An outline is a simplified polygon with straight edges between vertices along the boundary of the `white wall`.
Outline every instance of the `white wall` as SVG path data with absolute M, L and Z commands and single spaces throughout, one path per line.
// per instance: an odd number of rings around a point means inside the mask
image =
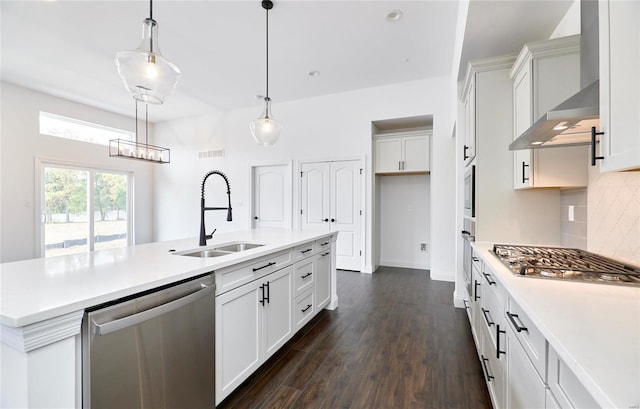
M 0 212 L 1 262 L 8 262 L 33 258 L 37 255 L 36 231 L 40 226 L 36 205 L 37 201 L 35 165 L 36 158 L 89 165 L 109 170 L 134 171 L 135 243 L 149 242 L 152 238 L 153 205 L 151 201 L 153 184 L 152 166 L 160 166 L 135 161 L 109 158 L 107 147 L 39 134 L 39 110 L 122 129 L 133 131 L 135 126 L 133 119 L 30 90 L 7 83 L 2 83 L 2 103 L 0 143 L 1 147 L 0 180 L 1 202 Z
M 234 222 L 225 223 L 223 214 L 208 214 L 207 229 L 241 229 L 250 227 L 249 202 L 250 165 L 281 162 L 293 160 L 296 172 L 300 160 L 319 159 L 366 158 L 366 207 L 365 248 L 366 270 L 373 271 L 372 212 L 371 121 L 431 114 L 434 118 L 434 149 L 441 149 L 439 140 L 450 140 L 444 118 L 450 118 L 448 76 L 372 88 L 282 103 L 273 104 L 273 116 L 284 125 L 283 133 L 275 146 L 268 148 L 255 145 L 247 125 L 260 114 L 262 108 L 259 104 L 252 108 L 157 124 L 154 131 L 155 143 L 172 148 L 172 163 L 157 170 L 155 177 L 155 240 L 164 240 L 181 237 L 196 237 L 199 231 L 199 185 L 204 172 L 216 168 L 228 174 L 232 184 L 232 204 L 234 208 Z M 431 231 L 432 237 L 444 237 L 443 247 L 452 247 L 434 257 L 442 257 L 442 269 L 453 276 L 453 243 L 442 230 L 454 230 L 454 220 L 452 216 L 438 226 L 439 230 Z M 453 158 L 445 158 L 450 152 L 446 150 L 433 155 L 439 157 L 432 169 L 432 180 L 440 178 L 454 180 L 447 172 L 453 173 Z M 225 148 L 225 158 L 197 160 L 196 151 Z M 435 207 L 448 213 L 446 206 L 452 207 L 453 191 L 450 183 Z M 213 186 L 207 188 L 207 198 L 221 199 L 225 192 Z M 293 181 L 294 209 L 299 209 L 297 181 Z M 294 227 L 298 227 L 298 220 L 294 217 Z M 451 195 L 451 204 L 446 201 Z M 441 181 L 438 186 L 445 187 Z
M 580 0 L 575 0 L 572 4 L 565 14 L 565 15 L 556 27 L 549 39 L 551 39 L 573 35 L 581 33 L 581 28 L 580 13 L 581 9 L 580 4 Z
M 430 236 L 429 204 L 430 200 L 430 175 L 406 175 L 404 176 L 381 176 L 377 177 L 380 194 L 380 231 L 380 265 L 424 269 L 429 269 L 429 252 L 420 251 L 420 242 L 429 244 Z

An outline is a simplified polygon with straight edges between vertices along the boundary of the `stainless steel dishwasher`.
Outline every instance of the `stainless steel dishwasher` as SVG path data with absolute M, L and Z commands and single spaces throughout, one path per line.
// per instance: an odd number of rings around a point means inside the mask
M 125 298 L 87 310 L 82 323 L 83 408 L 215 408 L 215 342 L 215 286 L 213 274 L 208 274 L 201 277 Z

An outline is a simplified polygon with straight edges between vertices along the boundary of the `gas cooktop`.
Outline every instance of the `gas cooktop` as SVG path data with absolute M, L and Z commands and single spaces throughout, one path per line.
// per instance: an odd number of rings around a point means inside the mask
M 522 276 L 553 279 L 560 279 L 605 284 L 640 286 L 640 267 L 630 265 L 579 249 L 512 245 L 494 244 L 493 251 L 500 261 L 514 273 Z

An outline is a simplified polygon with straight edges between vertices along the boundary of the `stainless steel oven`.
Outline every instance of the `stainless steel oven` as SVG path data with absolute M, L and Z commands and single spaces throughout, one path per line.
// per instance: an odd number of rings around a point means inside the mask
M 471 281 L 473 257 L 473 250 L 470 243 L 475 240 L 475 221 L 469 218 L 463 218 L 463 229 L 461 233 L 463 240 L 464 238 L 463 249 L 463 268 L 465 283 L 470 297 L 472 295 L 471 288 Z
M 476 176 L 475 165 L 471 165 L 465 170 L 464 179 L 464 215 L 467 217 L 475 217 L 475 206 L 476 186 L 475 188 Z

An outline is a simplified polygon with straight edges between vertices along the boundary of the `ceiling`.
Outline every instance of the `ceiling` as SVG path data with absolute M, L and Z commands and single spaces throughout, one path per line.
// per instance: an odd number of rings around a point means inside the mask
M 452 0 L 385 1 L 277 0 L 270 14 L 270 95 L 275 103 L 364 88 L 451 74 L 459 2 Z M 0 4 L 1 20 L 1 78 L 8 82 L 133 117 L 134 104 L 117 75 L 114 60 L 116 51 L 138 47 L 143 18 L 148 17 L 149 3 L 145 0 L 120 1 L 2 0 Z M 150 121 L 157 122 L 189 116 L 253 106 L 260 112 L 262 101 L 255 97 L 265 93 L 265 13 L 258 0 L 217 1 L 155 0 L 154 17 L 159 25 L 159 45 L 164 56 L 181 68 L 182 74 L 176 89 L 163 105 L 150 107 Z M 548 38 L 574 0 L 470 0 L 458 79 L 462 79 L 468 60 L 520 52 L 523 43 Z M 387 13 L 400 9 L 404 15 L 399 21 L 387 22 Z M 309 71 L 319 71 L 319 76 L 309 77 Z
M 296 1 L 276 0 L 270 15 L 270 94 L 274 103 L 394 83 L 451 74 L 458 2 L 452 1 Z M 2 0 L 1 5 L 1 74 L 4 81 L 119 113 L 132 116 L 135 105 L 119 79 L 114 62 L 116 51 L 136 48 L 140 40 L 142 21 L 149 14 L 149 3 L 144 1 L 18 1 Z M 265 92 L 265 12 L 258 1 L 156 1 L 152 15 L 159 25 L 159 45 L 163 55 L 181 69 L 182 75 L 174 92 L 163 105 L 149 107 L 150 120 L 156 122 L 188 116 L 253 106 L 259 111 L 262 102 L 255 97 Z M 390 23 L 385 17 L 392 10 L 402 10 L 403 18 Z M 307 74 L 314 69 L 320 72 L 315 78 Z

